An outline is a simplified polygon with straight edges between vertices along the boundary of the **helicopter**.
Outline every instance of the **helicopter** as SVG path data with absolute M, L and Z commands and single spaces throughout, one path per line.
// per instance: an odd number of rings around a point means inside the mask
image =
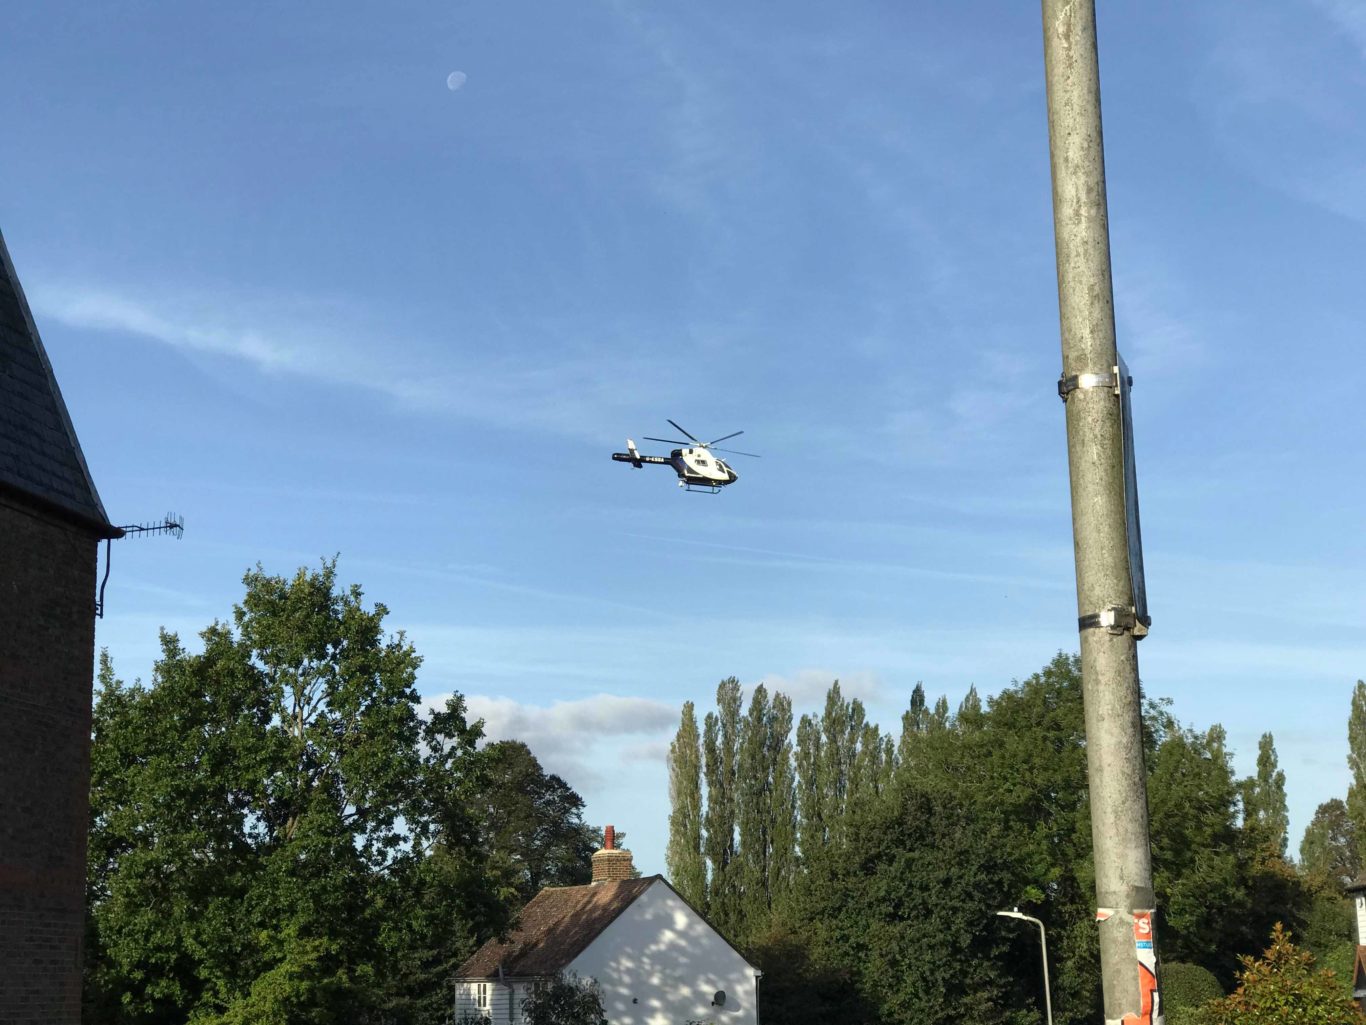
M 725 461 L 712 454 L 712 446 L 744 433 L 737 431 L 709 442 L 702 442 L 671 419 L 669 423 L 691 441 L 645 437 L 644 440 L 682 446 L 673 450 L 668 457 L 641 454 L 632 439 L 627 439 L 628 452 L 611 454 L 614 461 L 631 463 L 637 469 L 646 464 L 668 465 L 673 467 L 679 478 L 678 485 L 686 490 L 716 494 L 724 487 L 735 482 L 739 476 Z M 714 451 L 759 458 L 756 454 L 723 449 Z

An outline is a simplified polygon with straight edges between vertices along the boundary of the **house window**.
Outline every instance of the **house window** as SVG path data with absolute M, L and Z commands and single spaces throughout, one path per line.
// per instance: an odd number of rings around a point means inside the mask
M 488 983 L 477 983 L 475 986 L 475 1003 L 478 1008 L 486 1011 L 489 1007 L 489 987 Z

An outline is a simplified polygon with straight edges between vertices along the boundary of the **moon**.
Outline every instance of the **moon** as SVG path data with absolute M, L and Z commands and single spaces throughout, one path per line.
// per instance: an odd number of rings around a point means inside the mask
M 466 73 L 459 71 L 453 71 L 447 76 L 446 83 L 448 89 L 453 92 L 462 88 L 467 79 Z

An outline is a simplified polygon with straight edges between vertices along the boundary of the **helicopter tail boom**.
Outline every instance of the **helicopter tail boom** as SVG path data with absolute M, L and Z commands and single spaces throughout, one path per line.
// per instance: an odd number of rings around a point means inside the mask
M 672 461 L 668 458 L 656 456 L 644 456 L 640 454 L 633 440 L 628 437 L 627 441 L 628 453 L 612 453 L 613 461 L 630 462 L 636 468 L 642 468 L 644 463 L 669 465 Z
M 670 459 L 665 457 L 644 455 L 625 453 L 612 453 L 612 459 L 615 461 L 632 463 L 635 467 L 639 468 L 644 464 L 672 465 Z

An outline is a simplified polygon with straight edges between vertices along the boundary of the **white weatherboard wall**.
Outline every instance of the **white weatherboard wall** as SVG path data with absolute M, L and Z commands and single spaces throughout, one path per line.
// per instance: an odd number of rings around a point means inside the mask
M 491 1025 L 521 1025 L 523 1018 L 521 1012 L 521 1001 L 530 994 L 532 982 L 525 980 L 508 980 L 506 984 L 491 980 L 481 983 L 487 987 L 486 1006 L 480 1007 L 478 1000 L 478 987 L 481 982 L 460 982 L 456 984 L 456 1020 L 467 1019 L 489 1018 Z
M 661 880 L 653 883 L 568 966 L 580 978 L 596 978 L 601 988 L 605 1016 L 612 1025 L 681 1025 L 698 1021 L 721 1025 L 757 1025 L 757 971 Z M 726 993 L 724 1007 L 711 1005 L 718 990 Z

